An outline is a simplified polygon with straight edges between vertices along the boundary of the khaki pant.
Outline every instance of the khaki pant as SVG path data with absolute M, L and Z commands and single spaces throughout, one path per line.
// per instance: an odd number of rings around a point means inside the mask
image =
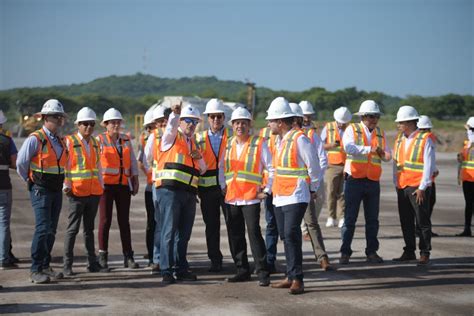
M 325 181 L 327 185 L 327 206 L 329 214 L 328 216 L 338 220 L 343 218 L 345 209 L 344 194 L 343 188 L 344 186 L 344 165 L 329 165 L 326 171 L 325 176 Z

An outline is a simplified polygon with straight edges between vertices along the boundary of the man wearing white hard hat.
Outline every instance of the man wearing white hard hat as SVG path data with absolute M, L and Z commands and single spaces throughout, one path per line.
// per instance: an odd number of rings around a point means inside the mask
M 458 160 L 461 164 L 460 176 L 462 183 L 463 192 L 465 201 L 465 216 L 464 231 L 455 236 L 468 237 L 472 236 L 471 224 L 474 211 L 474 115 L 468 119 L 468 120 L 465 126 L 467 133 L 467 139 L 464 143 L 464 147 L 458 155 Z
M 44 103 L 41 111 L 35 115 L 42 117 L 43 123 L 42 128 L 30 134 L 23 144 L 17 156 L 17 172 L 23 180 L 27 182 L 36 223 L 31 250 L 32 262 L 30 280 L 36 284 L 49 283 L 51 279 L 60 279 L 64 275 L 60 272 L 55 272 L 50 266 L 51 254 L 54 244 L 56 231 L 62 204 L 62 191 L 65 174 L 65 170 L 67 159 L 67 151 L 62 139 L 59 135 L 59 131 L 64 124 L 65 114 L 62 104 L 57 99 L 50 99 Z
M 316 198 L 316 193 L 320 184 L 320 167 L 309 139 L 302 131 L 294 128 L 294 120 L 295 116 L 290 107 L 287 100 L 282 97 L 278 97 L 272 101 L 268 110 L 266 119 L 273 134 L 277 135 L 273 158 L 275 170 L 274 182 L 272 186 L 274 206 L 278 229 L 284 244 L 287 270 L 285 279 L 272 285 L 273 288 L 289 289 L 289 294 L 304 294 L 303 271 L 302 235 L 300 225 L 311 198 Z
M 324 183 L 321 181 L 320 185 L 318 189 L 315 193 L 317 198 L 311 199 L 304 215 L 304 219 L 301 226 L 303 236 L 307 235 L 311 243 L 316 260 L 324 271 L 332 270 L 325 247 L 324 240 L 318 219 L 322 209 L 324 201 Z M 317 133 L 310 133 L 311 129 L 303 129 L 303 122 L 304 116 L 301 107 L 296 103 L 289 103 L 291 109 L 295 115 L 294 126 L 295 129 L 299 129 L 308 134 L 306 134 L 310 140 L 315 154 L 315 158 L 319 164 L 320 168 L 320 173 L 319 177 L 321 180 L 324 178 L 324 173 L 327 167 L 327 157 L 320 138 Z
M 198 193 L 201 203 L 201 209 L 204 222 L 206 227 L 205 230 L 207 250 L 207 255 L 211 262 L 209 272 L 220 272 L 222 268 L 222 262 L 223 256 L 220 249 L 220 214 L 225 210 L 224 198 L 222 194 L 219 182 L 219 162 L 224 154 L 227 142 L 232 133 L 224 126 L 225 120 L 224 103 L 218 99 L 212 99 L 207 102 L 205 111 L 202 113 L 208 116 L 209 129 L 196 134 L 196 139 L 201 150 L 204 160 L 207 165 L 207 171 L 199 177 Z
M 169 284 L 177 281 L 197 281 L 197 276 L 189 270 L 189 264 L 187 260 L 187 249 L 189 240 L 191 236 L 196 210 L 196 197 L 199 177 L 206 172 L 207 167 L 203 159 L 194 137 L 196 126 L 201 120 L 199 111 L 194 105 L 188 104 L 182 108 L 181 104 L 176 104 L 171 107 L 172 111 L 160 142 L 154 142 L 153 150 L 156 156 L 155 177 L 156 194 L 160 218 L 159 224 L 161 229 L 160 242 L 160 266 L 163 284 Z
M 65 276 L 71 276 L 74 274 L 72 268 L 74 257 L 73 253 L 75 242 L 82 221 L 83 223 L 83 234 L 88 263 L 87 268 L 87 272 L 108 272 L 108 269 L 104 269 L 97 261 L 94 242 L 94 224 L 97 213 L 100 198 L 103 193 L 103 181 L 101 173 L 100 156 L 100 152 L 99 145 L 93 134 L 96 121 L 96 115 L 94 111 L 88 107 L 84 107 L 78 111 L 75 123 L 78 129 L 77 133 L 66 136 L 65 141 L 69 154 L 66 166 L 66 176 L 63 188 L 63 192 L 68 196 L 69 204 L 68 224 L 65 235 L 64 243 L 63 272 Z
M 124 267 L 135 269 L 140 266 L 134 260 L 131 238 L 130 222 L 129 218 L 130 212 L 131 196 L 137 194 L 139 186 L 138 177 L 138 167 L 131 140 L 128 136 L 119 131 L 123 122 L 123 118 L 120 112 L 114 108 L 110 108 L 104 113 L 101 125 L 107 130 L 103 133 L 98 135 L 97 139 L 100 145 L 100 155 L 104 185 L 104 192 L 100 200 L 99 207 L 99 263 L 104 268 L 108 268 L 108 259 L 109 231 L 112 223 L 113 207 L 115 201 L 117 214 L 117 218 L 122 246 L 122 250 L 124 261 Z
M 399 215 L 405 245 L 401 256 L 392 260 L 399 262 L 407 262 L 416 259 L 416 226 L 420 229 L 419 241 L 420 255 L 418 265 L 425 265 L 429 263 L 431 247 L 431 233 L 430 202 L 429 198 L 431 193 L 432 177 L 435 167 L 435 149 L 429 133 L 418 131 L 417 124 L 420 115 L 413 106 L 406 105 L 399 108 L 396 120 L 399 133 L 395 141 L 393 162 L 394 174 L 394 182 L 396 186 Z
M 255 268 L 260 286 L 268 286 L 270 281 L 267 263 L 265 243 L 261 234 L 260 221 L 260 203 L 271 191 L 273 176 L 272 158 L 265 139 L 258 136 L 250 135 L 252 116 L 246 108 L 237 108 L 232 114 L 230 122 L 233 129 L 233 137 L 229 139 L 225 151 L 225 155 L 221 158 L 219 175 L 220 179 L 219 183 L 225 195 L 226 211 L 226 222 L 228 233 L 230 250 L 237 269 L 235 276 L 228 278 L 227 282 L 244 282 L 250 280 L 251 272 L 247 255 L 247 244 L 244 231 L 247 229 L 251 251 L 255 264 Z M 262 191 L 262 174 L 264 169 L 269 170 L 269 178 L 266 186 Z
M 349 125 L 345 130 L 342 141 L 347 157 L 344 168 L 346 178 L 344 191 L 345 205 L 344 223 L 341 231 L 342 239 L 340 264 L 348 264 L 352 251 L 351 246 L 361 202 L 364 201 L 365 233 L 367 245 L 365 251 L 367 263 L 383 263 L 383 259 L 377 254 L 379 247 L 379 242 L 377 237 L 379 228 L 380 180 L 382 171 L 381 162 L 391 160 L 391 153 L 386 140 L 385 134 L 381 128 L 377 126 L 381 114 L 378 104 L 371 100 L 362 101 L 359 111 L 355 114 L 361 116 L 361 122 Z
M 353 117 L 348 108 L 344 107 L 340 107 L 334 111 L 334 121 L 326 123 L 321 133 L 321 139 L 324 144 L 324 148 L 327 152 L 328 162 L 328 167 L 325 174 L 325 181 L 327 184 L 327 202 L 329 215 L 326 223 L 326 227 L 332 227 L 337 225 L 341 229 L 344 222 L 344 212 L 345 208 L 344 193 L 344 166 L 346 159 L 346 155 L 342 141 L 345 130 Z
M 0 268 L 3 269 L 17 268 L 16 259 L 11 252 L 11 235 L 10 226 L 12 203 L 12 187 L 9 173 L 9 169 L 16 169 L 17 149 L 8 131 L 3 128 L 3 125 L 8 121 L 2 110 L 0 110 Z

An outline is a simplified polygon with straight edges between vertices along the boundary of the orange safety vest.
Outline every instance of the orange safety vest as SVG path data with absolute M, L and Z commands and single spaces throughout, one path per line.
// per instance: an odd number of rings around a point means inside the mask
M 462 157 L 461 170 L 461 180 L 463 181 L 474 182 L 474 146 L 472 145 L 468 148 L 469 142 L 470 141 L 465 141 L 464 143 L 464 147 L 461 153 Z
M 317 128 L 313 127 L 309 128 L 303 128 L 301 129 L 304 133 L 309 139 L 311 142 L 311 144 L 314 144 L 314 134 L 317 134 Z
M 36 154 L 30 159 L 29 173 L 29 177 L 32 182 L 36 184 L 59 192 L 62 188 L 65 174 L 65 170 L 67 159 L 67 153 L 65 149 L 66 147 L 62 139 L 58 138 L 63 148 L 62 155 L 58 158 L 49 138 L 43 129 L 40 129 L 30 134 L 36 137 L 40 145 L 40 148 Z
M 382 173 L 381 162 L 381 158 L 376 154 L 370 153 L 366 156 L 354 156 L 347 153 L 347 161 L 349 161 L 351 170 L 351 176 L 354 178 L 367 178 L 374 181 L 379 181 Z M 386 140 L 383 131 L 377 126 L 372 132 L 371 142 L 369 145 L 364 129 L 363 123 L 352 123 L 351 125 L 354 131 L 354 141 L 356 145 L 365 146 L 377 146 L 383 148 L 386 146 Z
M 140 135 L 140 139 L 139 143 L 141 147 L 141 150 L 144 151 L 146 144 L 150 135 L 153 134 L 155 129 L 150 133 L 146 132 L 148 131 L 143 131 Z M 147 184 L 151 184 L 153 183 L 152 178 L 152 170 L 150 167 L 149 171 L 146 172 L 147 180 Z
M 155 142 L 155 146 L 157 146 L 155 176 L 155 183 L 156 187 L 160 187 L 169 186 L 197 193 L 197 190 L 199 178 L 199 170 L 190 155 L 192 150 L 196 149 L 197 145 L 193 137 L 191 140 L 191 149 L 189 149 L 186 140 L 186 136 L 180 131 L 178 131 L 174 144 L 166 151 L 161 151 L 160 146 L 160 142 Z
M 196 141 L 200 150 L 201 150 L 203 157 L 208 169 L 206 171 L 203 175 L 200 175 L 198 184 L 199 190 L 203 191 L 214 188 L 220 188 L 218 178 L 218 169 L 219 162 L 221 158 L 224 154 L 226 146 L 228 140 L 232 135 L 232 131 L 224 127 L 224 129 L 222 137 L 217 156 L 214 152 L 209 138 L 209 134 L 208 130 L 203 131 L 199 133 L 195 134 Z
M 122 149 L 122 153 L 119 152 L 108 133 L 104 132 L 103 134 L 98 135 L 98 140 L 101 144 L 101 153 L 100 158 L 102 169 L 102 173 L 104 184 L 110 185 L 119 184 L 128 186 L 128 179 L 131 175 L 131 155 L 132 147 L 130 139 L 124 134 L 119 134 L 119 141 Z
M 304 179 L 309 185 L 310 181 L 306 166 L 299 168 L 297 156 L 298 151 L 297 148 L 297 141 L 299 137 L 306 137 L 302 130 L 298 129 L 294 129 L 289 132 L 290 133 L 287 138 L 283 140 L 283 146 L 279 152 L 275 151 L 273 162 L 275 169 L 275 176 L 272 188 L 273 195 L 286 196 L 291 196 L 296 189 L 298 184 L 298 179 Z
M 258 190 L 262 184 L 262 177 L 261 170 L 263 169 L 261 165 L 261 155 L 264 139 L 258 136 L 251 135 L 246 141 L 242 150 L 240 157 L 237 157 L 236 139 L 233 137 L 229 138 L 226 148 L 225 157 L 225 165 L 224 172 L 227 187 L 225 201 L 242 200 L 248 201 L 256 199 Z
M 267 140 L 267 144 L 272 157 L 274 156 L 275 144 L 277 135 L 273 135 L 270 128 L 268 127 L 264 127 L 266 128 L 261 129 L 258 135 L 266 140 Z M 266 167 L 263 171 L 262 185 L 263 189 L 267 184 L 268 183 L 269 173 Z
M 423 156 L 426 143 L 430 133 L 425 133 L 417 131 L 407 150 L 405 152 L 405 144 L 407 140 L 406 137 L 403 137 L 403 133 L 399 133 L 395 142 L 394 149 L 394 159 L 397 169 L 397 187 L 402 189 L 408 187 L 418 187 L 421 182 L 423 174 L 423 168 L 424 160 Z
M 341 138 L 337 124 L 335 121 L 326 123 L 326 144 L 333 144 L 339 141 L 339 145 L 333 148 L 327 150 L 328 163 L 331 165 L 340 165 L 345 163 L 346 158 L 346 154 L 343 148 L 342 138 Z
M 89 138 L 92 145 L 90 147 L 90 155 L 88 155 L 84 144 L 76 133 L 66 137 L 68 140 L 68 148 L 70 168 L 67 172 L 67 176 L 71 182 L 71 188 L 73 195 L 81 197 L 95 195 L 103 195 L 103 189 L 99 181 L 99 173 L 98 164 L 100 160 L 99 152 L 100 150 L 97 140 L 93 137 Z

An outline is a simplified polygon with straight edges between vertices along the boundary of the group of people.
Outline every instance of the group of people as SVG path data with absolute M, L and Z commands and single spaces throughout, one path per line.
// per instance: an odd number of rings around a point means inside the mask
M 430 120 L 410 106 L 400 106 L 396 120 L 399 133 L 392 148 L 388 143 L 384 132 L 377 124 L 382 114 L 376 102 L 369 100 L 362 102 L 359 109 L 360 123 L 351 123 L 352 115 L 346 107 L 335 109 L 334 121 L 326 123 L 320 134 L 312 122 L 315 112 L 310 102 L 290 103 L 281 96 L 271 101 L 266 118 L 268 125 L 256 135 L 252 129 L 252 115 L 246 108 L 233 110 L 230 120 L 231 128 L 225 126 L 225 109 L 222 100 L 210 99 L 204 112 L 209 128 L 197 133 L 196 126 L 203 121 L 199 110 L 192 104 L 176 104 L 169 108 L 156 104 L 144 115 L 144 133 L 140 136 L 139 153 L 136 159 L 130 137 L 120 132 L 124 119 L 118 110 L 111 108 L 104 113 L 101 124 L 106 130 L 94 138 L 96 113 L 86 106 L 76 114 L 77 133 L 62 138 L 59 133 L 66 115 L 59 100 L 47 100 L 40 113 L 44 125 L 28 137 L 18 153 L 10 136 L 1 130 L 0 141 L 0 213 L 1 217 L 0 248 L 2 268 L 15 267 L 9 228 L 11 212 L 11 187 L 8 169 L 13 167 L 27 183 L 36 223 L 31 250 L 32 261 L 30 279 L 37 284 L 48 283 L 52 279 L 73 275 L 74 245 L 82 220 L 89 272 L 108 272 L 108 244 L 113 208 L 115 202 L 125 268 L 137 269 L 130 234 L 130 197 L 137 194 L 139 188 L 138 173 L 140 169 L 146 174 L 145 202 L 147 217 L 146 237 L 147 255 L 152 274 L 161 274 L 163 283 L 168 284 L 178 281 L 194 281 L 198 278 L 189 268 L 187 252 L 194 222 L 198 197 L 205 226 L 207 252 L 210 262 L 209 272 L 222 271 L 223 254 L 220 249 L 220 217 L 223 212 L 227 229 L 229 246 L 236 272 L 227 282 L 244 282 L 250 280 L 252 272 L 248 261 L 246 231 L 260 286 L 270 286 L 270 274 L 275 272 L 276 251 L 278 239 L 283 241 L 286 264 L 286 276 L 282 281 L 271 283 L 271 287 L 288 289 L 290 294 L 304 293 L 302 254 L 303 233 L 310 240 L 317 261 L 325 272 L 332 269 L 318 220 L 325 197 L 330 214 L 326 226 L 339 226 L 341 230 L 340 264 L 349 264 L 352 253 L 352 242 L 361 201 L 364 207 L 367 263 L 382 263 L 383 259 L 377 254 L 378 245 L 381 163 L 393 160 L 393 181 L 396 187 L 400 220 L 405 246 L 401 255 L 393 261 L 416 261 L 416 236 L 419 236 L 419 265 L 429 264 L 431 247 L 431 217 L 435 194 L 434 180 L 437 174 L 435 159 L 435 141 Z M 468 139 L 458 157 L 466 205 L 464 230 L 459 236 L 470 236 L 474 194 L 474 116 L 466 124 Z M 63 272 L 56 272 L 49 266 L 64 194 L 69 198 L 68 224 L 64 244 Z M 99 209 L 99 249 L 96 257 L 94 238 L 94 221 Z M 262 201 L 267 225 L 264 239 L 259 225 Z M 7 119 L 0 110 L 0 129 Z

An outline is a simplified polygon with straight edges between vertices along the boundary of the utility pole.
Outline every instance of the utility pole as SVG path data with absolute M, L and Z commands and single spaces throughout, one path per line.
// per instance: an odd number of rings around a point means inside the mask
M 250 110 L 251 108 L 251 113 L 253 118 L 255 118 L 254 116 L 256 97 L 256 93 L 255 83 L 251 82 L 247 79 L 246 78 L 247 92 L 247 105 Z

